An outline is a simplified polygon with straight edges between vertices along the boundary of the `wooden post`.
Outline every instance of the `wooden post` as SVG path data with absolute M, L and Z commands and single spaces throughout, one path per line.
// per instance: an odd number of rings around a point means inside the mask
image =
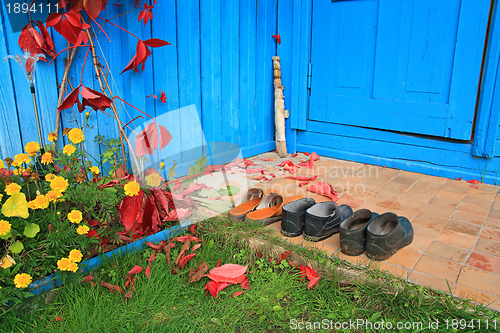
M 278 153 L 279 157 L 286 157 L 287 155 L 285 132 L 285 117 L 284 98 L 283 91 L 284 87 L 282 86 L 281 77 L 280 59 L 277 55 L 272 57 L 273 62 L 274 76 L 275 100 L 275 131 L 276 149 Z

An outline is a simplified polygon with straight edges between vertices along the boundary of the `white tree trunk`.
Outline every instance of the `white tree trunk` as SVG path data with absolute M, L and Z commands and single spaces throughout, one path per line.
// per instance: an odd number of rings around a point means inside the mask
M 286 157 L 287 155 L 285 132 L 285 114 L 283 88 L 281 81 L 281 77 L 280 58 L 276 56 L 272 57 L 273 62 L 274 76 L 275 98 L 275 129 L 276 147 L 279 157 Z

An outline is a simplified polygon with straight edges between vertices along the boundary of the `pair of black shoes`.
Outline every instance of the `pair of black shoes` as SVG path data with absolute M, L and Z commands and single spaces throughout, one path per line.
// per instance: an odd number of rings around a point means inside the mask
M 379 260 L 383 260 L 387 259 L 397 252 L 399 249 L 408 245 L 412 242 L 414 233 L 410 221 L 405 217 L 398 217 L 395 213 L 388 212 L 381 215 L 374 213 L 367 209 L 360 209 L 340 224 L 340 243 L 341 251 L 345 254 L 354 256 L 359 255 L 366 250 L 366 254 L 370 259 Z
M 310 198 L 303 198 L 284 205 L 282 209 L 281 231 L 284 236 L 291 237 L 295 237 L 304 234 L 307 240 L 315 241 L 319 241 L 327 238 L 338 232 L 341 223 L 347 218 L 353 214 L 351 207 L 344 205 L 338 206 L 335 202 L 331 201 L 316 203 L 314 199 Z

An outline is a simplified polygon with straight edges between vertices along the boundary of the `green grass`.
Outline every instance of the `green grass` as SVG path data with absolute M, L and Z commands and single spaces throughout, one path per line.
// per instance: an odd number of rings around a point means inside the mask
M 58 290 L 54 299 L 46 305 L 43 297 L 36 297 L 21 306 L 12 309 L 0 317 L 2 332 L 272 332 L 289 331 L 300 323 L 317 322 L 332 324 L 360 319 L 368 319 L 373 322 L 414 322 L 422 322 L 425 332 L 430 322 L 440 321 L 440 331 L 454 331 L 446 328 L 446 319 L 450 325 L 453 319 L 482 320 L 483 328 L 486 320 L 496 319 L 500 328 L 500 318 L 497 313 L 422 287 L 409 284 L 380 272 L 367 270 L 372 282 L 345 284 L 339 275 L 323 276 L 313 290 L 307 290 L 307 280 L 300 282 L 299 273 L 285 262 L 279 265 L 269 262 L 267 252 L 260 257 L 246 246 L 240 235 L 246 233 L 276 243 L 267 231 L 241 224 L 229 224 L 225 221 L 211 221 L 198 228 L 197 236 L 205 240 L 196 255 L 178 275 L 172 275 L 163 255 L 158 255 L 152 266 L 152 274 L 149 280 L 142 273 L 138 278 L 132 299 L 124 301 L 121 294 L 107 290 L 96 283 L 94 287 L 78 281 L 68 282 Z M 222 291 L 216 299 L 204 292 L 203 288 L 209 279 L 205 277 L 196 283 L 186 283 L 190 267 L 197 268 L 203 259 L 212 269 L 220 258 L 225 263 L 248 265 L 250 289 L 234 299 L 230 296 L 243 289 L 238 285 L 232 285 Z M 141 252 L 111 259 L 93 273 L 96 282 L 102 279 L 107 282 L 123 286 L 126 279 L 125 275 L 136 264 L 146 267 L 146 260 L 153 251 L 149 249 Z M 333 267 L 344 264 L 337 260 L 333 261 L 320 253 L 309 250 L 295 249 L 302 257 L 318 260 L 324 265 Z M 172 250 L 173 260 L 179 250 L 178 246 Z M 55 316 L 60 316 L 64 321 L 54 321 Z M 470 327 L 460 332 L 471 331 Z M 415 328 L 407 332 L 417 332 Z

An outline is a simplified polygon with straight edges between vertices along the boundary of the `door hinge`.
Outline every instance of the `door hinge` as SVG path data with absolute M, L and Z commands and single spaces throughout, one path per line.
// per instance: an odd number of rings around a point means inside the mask
M 312 73 L 312 65 L 311 61 L 308 65 L 307 82 L 307 88 L 310 89 L 311 89 Z

